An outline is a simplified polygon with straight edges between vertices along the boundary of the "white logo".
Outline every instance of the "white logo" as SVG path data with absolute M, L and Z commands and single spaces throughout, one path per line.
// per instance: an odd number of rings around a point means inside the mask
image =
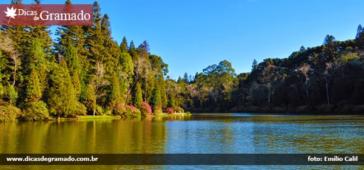
M 16 15 L 17 17 L 16 10 L 16 9 L 12 7 L 10 8 L 9 9 L 8 6 L 6 11 L 4 11 L 6 15 L 6 18 L 7 16 L 10 20 L 10 18 L 15 19 Z

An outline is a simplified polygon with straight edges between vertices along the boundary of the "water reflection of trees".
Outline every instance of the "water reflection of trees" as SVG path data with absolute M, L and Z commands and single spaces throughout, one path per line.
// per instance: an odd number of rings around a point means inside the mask
M 165 124 L 163 122 L 141 121 L 85 121 L 83 122 L 35 122 L 13 123 L 0 124 L 0 131 L 2 140 L 0 140 L 0 149 L 1 153 L 164 153 L 164 149 L 166 134 Z
M 165 153 L 164 148 L 166 136 L 166 130 L 164 122 L 140 121 L 88 121 L 74 122 L 70 121 L 68 122 L 36 122 L 0 123 L 0 133 L 1 137 L 0 144 L 0 153 Z M 72 166 L 72 169 L 102 169 L 100 170 L 132 168 L 131 169 L 141 168 L 141 166 Z M 17 166 L 17 168 L 35 170 L 47 170 L 50 166 Z M 161 169 L 161 166 L 150 166 L 146 167 L 142 166 L 147 169 Z M 69 166 L 57 166 L 57 169 L 69 169 Z M 0 169 L 4 168 L 9 169 L 14 168 L 14 166 L 0 166 Z

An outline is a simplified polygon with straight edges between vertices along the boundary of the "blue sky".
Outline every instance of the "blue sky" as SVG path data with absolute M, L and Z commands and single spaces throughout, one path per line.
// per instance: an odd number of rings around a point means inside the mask
M 110 16 L 113 36 L 119 43 L 124 36 L 138 44 L 145 40 L 149 42 L 152 53 L 162 56 L 169 67 L 171 77 L 176 78 L 186 72 L 190 74 L 201 71 L 207 66 L 225 59 L 231 61 L 237 73 L 250 71 L 253 59 L 260 61 L 268 57 L 276 57 L 281 58 L 289 56 L 292 52 L 299 49 L 301 45 L 308 47 L 321 45 L 326 34 L 333 34 L 339 41 L 354 38 L 358 24 L 364 24 L 363 8 L 364 0 L 99 0 L 102 11 Z M 42 3 L 64 3 L 60 0 L 43 0 Z M 91 3 L 94 1 L 82 0 L 73 0 L 72 3 Z M 31 0 L 24 0 L 25 4 Z

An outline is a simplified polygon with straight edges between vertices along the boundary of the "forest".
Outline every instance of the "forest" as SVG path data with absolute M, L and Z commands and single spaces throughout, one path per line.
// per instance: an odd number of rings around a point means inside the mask
M 252 65 L 252 69 L 250 73 L 242 73 L 237 75 L 232 67 L 230 62 L 225 60 L 216 65 L 212 65 L 205 68 L 201 73 L 196 73 L 194 77 L 186 75 L 176 81 L 184 88 L 181 95 L 184 100 L 183 105 L 186 110 L 197 112 L 252 112 L 285 113 L 358 114 L 364 113 L 364 101 L 361 96 L 364 96 L 364 28 L 359 24 L 355 39 L 344 41 L 336 41 L 334 36 L 330 35 L 325 36 L 322 46 L 310 48 L 301 47 L 298 51 L 294 52 L 287 58 L 267 58 L 259 64 L 255 59 Z
M 101 13 L 97 1 L 93 4 L 94 26 L 58 26 L 56 32 L 56 38 L 50 36 L 50 28 L 42 26 L 1 26 L 0 38 L 0 115 L 1 119 L 8 119 L 41 120 L 53 117 L 74 117 L 80 115 L 119 115 L 125 117 L 136 117 L 165 112 L 169 113 L 184 112 L 179 104 L 175 101 L 173 81 L 167 81 L 165 78 L 168 72 L 168 65 L 163 62 L 162 57 L 149 53 L 149 46 L 146 41 L 136 47 L 132 40 L 129 45 L 125 37 L 119 45 L 111 36 L 110 24 L 108 15 Z M 20 0 L 10 2 L 14 4 L 22 4 Z M 67 0 L 65 4 L 71 4 L 71 0 Z
M 136 46 L 133 41 L 129 41 L 124 37 L 119 45 L 111 35 L 109 18 L 107 14 L 102 14 L 97 0 L 93 5 L 94 12 L 94 26 L 59 26 L 56 30 L 56 38 L 52 37 L 49 27 L 41 26 L 0 26 L 0 120 L 42 120 L 58 117 L 72 118 L 81 115 L 118 115 L 124 117 L 137 117 L 162 113 L 181 113 L 185 111 L 196 112 L 263 112 L 326 113 L 340 113 L 347 114 L 364 112 L 364 102 L 361 98 L 364 94 L 364 29 L 360 24 L 355 39 L 344 41 L 338 41 L 331 35 L 326 36 L 322 45 L 311 48 L 302 47 L 287 58 L 269 58 L 259 63 L 254 59 L 251 72 L 237 74 L 229 61 L 225 60 L 209 66 L 194 75 L 186 74 L 175 81 L 168 76 L 168 65 L 164 63 L 162 57 L 151 53 L 147 41 Z M 11 0 L 12 4 L 21 4 L 22 0 Z M 71 4 L 71 0 L 67 0 L 65 4 Z M 33 3 L 41 3 L 37 0 Z

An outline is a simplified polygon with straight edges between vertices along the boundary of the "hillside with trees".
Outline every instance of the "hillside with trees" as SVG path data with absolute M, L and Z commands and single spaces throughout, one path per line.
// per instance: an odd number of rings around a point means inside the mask
M 364 28 L 359 24 L 356 38 L 354 40 L 342 41 L 336 41 L 333 35 L 327 35 L 324 40 L 323 45 L 317 47 L 309 48 L 301 47 L 299 51 L 294 52 L 287 58 L 280 59 L 276 58 L 269 58 L 258 64 L 256 60 L 254 60 L 251 73 L 246 73 L 236 74 L 228 61 L 223 61 L 216 65 L 209 66 L 193 77 L 186 75 L 178 80 L 179 85 L 184 88 L 181 92 L 181 96 L 185 99 L 184 106 L 185 109 L 196 112 L 229 112 L 233 111 L 238 112 L 244 111 L 253 112 L 275 112 L 280 113 L 284 112 L 327 113 L 332 113 L 347 114 L 354 113 L 359 114 L 364 113 L 364 101 L 361 96 L 364 96 Z
M 168 66 L 161 57 L 150 52 L 149 44 L 145 41 L 137 47 L 133 41 L 128 42 L 126 38 L 119 44 L 112 38 L 109 19 L 108 15 L 101 13 L 99 4 L 95 1 L 94 5 L 94 26 L 62 26 L 57 28 L 55 40 L 51 35 L 48 27 L 40 26 L 2 26 L 0 30 L 0 120 L 12 120 L 18 118 L 28 120 L 41 120 L 56 117 L 75 117 L 79 115 L 119 115 L 123 117 L 137 117 L 163 113 L 172 113 L 188 111 L 195 112 L 239 112 L 243 111 L 256 112 L 294 112 L 341 113 L 345 114 L 356 113 L 364 113 L 364 50 L 364 29 L 359 25 L 355 40 L 337 41 L 329 34 L 324 40 L 323 45 L 311 48 L 302 47 L 287 58 L 269 58 L 260 63 L 254 60 L 251 72 L 237 74 L 229 61 L 225 60 L 209 66 L 192 76 L 187 74 L 177 80 L 168 77 Z M 12 4 L 19 4 L 22 0 L 13 0 Z M 67 0 L 66 5 L 72 2 Z

